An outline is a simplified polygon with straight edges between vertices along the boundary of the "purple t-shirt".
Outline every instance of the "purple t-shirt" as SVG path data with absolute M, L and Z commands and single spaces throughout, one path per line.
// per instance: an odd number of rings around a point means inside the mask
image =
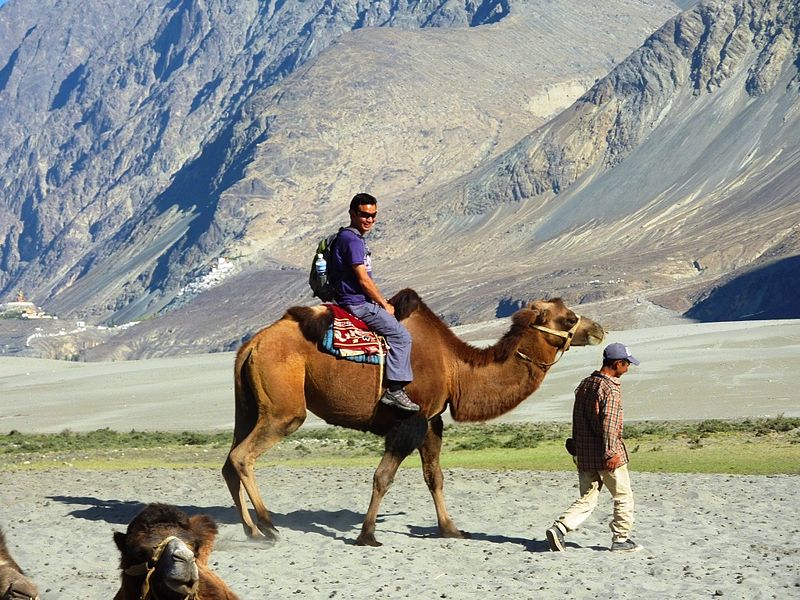
M 370 277 L 372 276 L 371 254 L 364 238 L 356 231 L 350 228 L 346 228 L 341 230 L 332 247 L 329 271 L 335 287 L 337 302 L 342 305 L 359 305 L 369 301 L 360 285 L 352 266 L 364 264 Z

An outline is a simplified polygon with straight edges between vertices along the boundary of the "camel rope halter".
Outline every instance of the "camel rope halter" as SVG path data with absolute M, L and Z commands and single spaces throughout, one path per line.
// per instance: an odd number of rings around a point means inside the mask
M 131 576 L 137 576 L 146 575 L 142 585 L 140 600 L 158 600 L 151 588 L 150 584 L 150 580 L 157 567 L 160 560 L 165 549 L 170 542 L 179 538 L 176 536 L 168 536 L 161 541 L 155 549 L 151 558 L 144 562 L 129 567 L 123 570 L 124 573 Z M 199 585 L 199 577 L 186 597 L 182 600 L 192 600 L 196 598 Z
M 558 362 L 564 354 L 570 347 L 574 336 L 581 322 L 581 316 L 576 314 L 577 320 L 573 327 L 568 332 L 553 329 L 540 325 L 530 324 L 529 327 L 550 334 L 557 336 L 565 340 L 557 352 L 556 359 L 548 363 L 542 362 L 534 363 L 542 368 L 546 369 Z M 529 356 L 518 350 L 516 351 L 517 356 L 527 362 L 534 362 Z

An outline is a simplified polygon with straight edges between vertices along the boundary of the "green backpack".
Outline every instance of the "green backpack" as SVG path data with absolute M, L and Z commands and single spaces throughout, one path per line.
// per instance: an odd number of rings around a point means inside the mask
M 320 240 L 316 250 L 314 250 L 314 255 L 311 259 L 311 270 L 308 274 L 308 284 L 311 288 L 312 294 L 324 302 L 329 302 L 335 298 L 335 292 L 328 276 L 328 272 L 320 273 L 317 270 L 317 257 L 321 254 L 326 263 L 330 263 L 331 257 L 331 247 L 339 235 L 338 232 L 332 234 L 327 237 Z
M 335 300 L 335 290 L 329 276 L 330 271 L 328 270 L 323 274 L 317 272 L 316 267 L 317 256 L 321 254 L 329 267 L 330 264 L 332 247 L 341 232 L 345 229 L 349 229 L 354 232 L 359 233 L 354 228 L 348 227 L 346 228 L 340 228 L 337 232 L 326 237 L 320 240 L 313 255 L 310 269 L 308 282 L 314 296 L 318 297 L 322 302 L 330 302 Z

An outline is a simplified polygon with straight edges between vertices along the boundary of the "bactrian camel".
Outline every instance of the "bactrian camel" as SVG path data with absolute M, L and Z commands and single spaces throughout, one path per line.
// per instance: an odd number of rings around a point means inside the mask
M 188 515 L 173 505 L 154 503 L 146 506 L 130 523 L 125 533 L 115 532 L 113 538 L 120 552 L 121 586 L 113 600 L 238 600 L 238 598 L 211 569 L 208 564 L 218 530 L 215 521 L 208 515 Z
M 290 308 L 280 320 L 258 332 L 239 349 L 235 364 L 235 426 L 232 446 L 222 471 L 248 537 L 274 540 L 277 533 L 255 482 L 254 465 L 257 458 L 304 423 L 307 409 L 328 423 L 385 436 L 385 452 L 374 474 L 372 497 L 356 544 L 377 546 L 375 527 L 379 506 L 402 461 L 417 448 L 420 452 L 424 478 L 433 498 L 440 532 L 443 537 L 464 537 L 447 512 L 443 492 L 443 477 L 439 461 L 443 429 L 442 413 L 448 409 L 454 421 L 473 422 L 490 420 L 510 411 L 538 389 L 549 369 L 571 345 L 599 344 L 605 335 L 600 325 L 571 311 L 560 299 L 533 301 L 513 315 L 511 329 L 492 347 L 476 348 L 459 339 L 420 299 L 413 290 L 404 289 L 391 299 L 398 318 L 403 321 L 413 338 L 412 354 L 413 382 L 406 388 L 409 395 L 422 409 L 412 414 L 378 403 L 381 391 L 379 367 L 335 358 L 317 348 L 319 339 L 331 321 L 330 311 L 324 306 Z M 247 505 L 248 496 L 258 518 L 254 524 Z

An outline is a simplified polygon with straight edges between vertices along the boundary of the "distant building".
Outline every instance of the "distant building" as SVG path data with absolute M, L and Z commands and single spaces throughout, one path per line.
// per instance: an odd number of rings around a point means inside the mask
M 50 318 L 42 309 L 38 307 L 32 302 L 26 300 L 23 292 L 19 290 L 15 301 L 0 304 L 0 318 L 25 318 L 29 319 Z

